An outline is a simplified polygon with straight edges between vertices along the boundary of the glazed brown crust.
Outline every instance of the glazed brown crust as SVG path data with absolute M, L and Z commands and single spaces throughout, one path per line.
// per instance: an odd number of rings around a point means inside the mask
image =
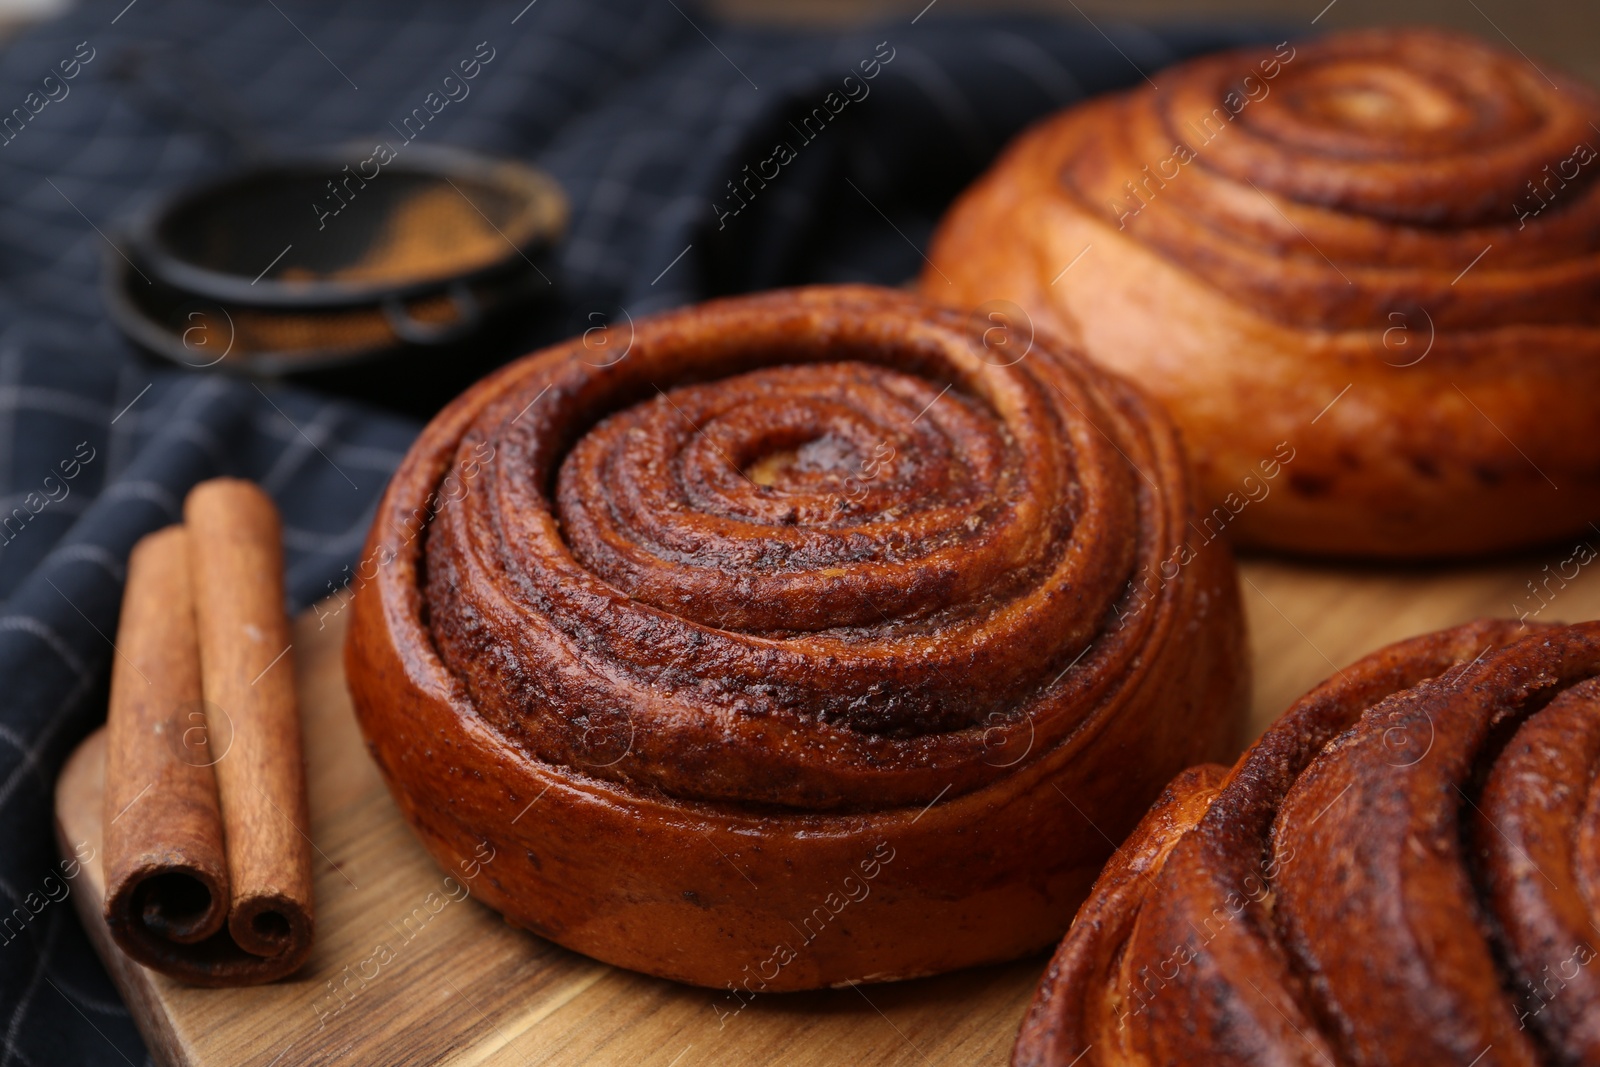
M 1104 872 L 1052 962 L 1020 1034 L 1013 1061 L 1020 1066 L 1143 1064 L 1392 1064 L 1445 1063 L 1558 1064 L 1593 1062 L 1600 990 L 1588 965 L 1596 953 L 1596 857 L 1587 848 L 1599 824 L 1593 792 L 1600 756 L 1594 676 L 1600 673 L 1600 623 L 1531 630 L 1500 622 L 1483 622 L 1395 644 L 1342 671 L 1291 708 L 1221 780 L 1180 778 Z
M 1491 772 L 1472 825 L 1472 839 L 1484 859 L 1486 901 L 1516 979 L 1513 988 L 1519 1021 L 1549 1038 L 1550 1044 L 1565 1053 L 1564 1063 L 1600 1063 L 1600 973 L 1589 963 L 1600 943 L 1600 853 L 1594 848 L 1600 828 L 1600 682 L 1591 678 L 1561 693 L 1518 732 Z
M 1210 499 L 1221 502 L 1284 440 L 1298 453 L 1284 484 L 1240 514 L 1233 530 L 1242 543 L 1305 552 L 1400 558 L 1474 553 L 1545 541 L 1580 530 L 1600 509 L 1600 447 L 1579 432 L 1595 420 L 1600 371 L 1600 144 L 1600 94 L 1550 71 L 1550 82 L 1520 57 L 1452 33 L 1419 29 L 1365 31 L 1204 57 L 1159 73 L 1158 84 L 1070 108 L 1026 132 L 948 214 L 931 246 L 923 291 L 957 307 L 1011 299 L 1047 329 L 1076 332 L 1091 356 L 1150 390 L 1180 422 Z
M 982 324 L 900 294 L 867 288 L 821 288 L 722 301 L 637 323 L 625 359 L 602 360 L 580 340 L 533 355 L 477 385 L 433 422 L 395 476 L 368 542 L 376 574 L 358 593 L 346 658 L 351 689 L 368 742 L 417 831 L 447 866 L 492 848 L 483 897 L 514 920 L 579 951 L 653 973 L 724 988 L 786 941 L 804 943 L 760 988 L 788 989 L 936 971 L 1014 956 L 1054 941 L 1108 849 L 1177 768 L 1230 750 L 1243 708 L 1242 632 L 1231 561 L 1220 542 L 1175 556 L 1193 507 L 1175 431 L 1133 391 L 1045 337 L 1018 363 L 985 350 Z M 839 936 L 819 937 L 802 922 L 881 846 L 870 891 L 838 914 Z

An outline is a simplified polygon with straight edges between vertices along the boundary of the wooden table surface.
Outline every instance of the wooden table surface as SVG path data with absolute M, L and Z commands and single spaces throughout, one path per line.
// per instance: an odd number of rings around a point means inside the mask
M 255 989 L 209 990 L 184 987 L 129 962 L 111 947 L 99 914 L 104 887 L 98 862 L 87 864 L 73 898 L 160 1063 L 276 1067 L 330 1064 L 568 1065 L 625 1063 L 629 1067 L 692 1067 L 728 1063 L 820 1065 L 1003 1065 L 1043 958 L 887 986 L 759 998 L 736 1017 L 720 1020 L 717 993 L 631 974 L 576 955 L 508 926 L 469 897 L 454 900 L 439 870 L 405 827 L 361 743 L 342 680 L 342 616 L 322 630 L 312 614 L 297 623 L 294 649 L 304 718 L 317 872 L 318 939 L 311 961 L 296 979 Z M 1600 567 L 1592 564 L 1571 580 L 1551 578 L 1574 553 L 1572 546 L 1482 566 L 1414 570 L 1308 566 L 1268 560 L 1247 561 L 1240 576 L 1251 636 L 1255 689 L 1252 726 L 1259 732 L 1295 697 L 1350 660 L 1387 642 L 1488 614 L 1574 620 L 1600 617 Z M 103 741 L 98 734 L 73 757 L 58 786 L 58 825 L 63 842 L 100 848 Z

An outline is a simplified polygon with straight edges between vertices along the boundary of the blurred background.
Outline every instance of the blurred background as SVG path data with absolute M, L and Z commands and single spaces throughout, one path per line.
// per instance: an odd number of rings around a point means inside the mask
M 1316 27 L 1322 30 L 1422 22 L 1450 27 L 1523 49 L 1533 58 L 1550 60 L 1591 81 L 1600 81 L 1600 5 L 1579 0 L 1336 0 L 1330 5 L 1321 0 L 1085 0 L 936 0 L 933 9 L 944 14 L 1010 11 L 1040 13 L 1083 20 L 1188 21 L 1217 19 L 1279 21 L 1294 25 L 1318 17 Z M 704 7 L 730 20 L 779 26 L 837 26 L 916 13 L 928 6 L 925 0 L 713 0 Z M 18 7 L 32 6 L 39 0 L 24 0 Z
M 1572 0 L 1337 0 L 1329 6 L 1322 0 L 1122 0 L 936 0 L 932 7 L 944 14 L 1011 11 L 1078 17 L 1085 20 L 1182 21 L 1229 19 L 1281 20 L 1290 23 L 1316 18 L 1319 29 L 1426 22 L 1509 41 L 1535 58 L 1549 60 L 1600 83 L 1600 5 Z M 751 24 L 816 28 L 837 27 L 917 13 L 929 6 L 925 0 L 711 0 L 699 6 L 723 19 Z M 69 9 L 71 0 L 0 0 L 0 37 L 9 36 L 27 24 Z

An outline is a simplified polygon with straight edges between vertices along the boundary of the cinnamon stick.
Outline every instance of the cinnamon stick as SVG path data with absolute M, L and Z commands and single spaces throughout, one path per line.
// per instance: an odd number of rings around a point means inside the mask
M 204 629 L 220 625 L 198 606 L 201 575 L 216 572 L 235 585 L 223 612 L 242 609 L 264 616 L 258 627 L 264 639 L 288 638 L 281 602 L 281 563 L 264 560 L 260 542 L 277 543 L 276 516 L 262 523 L 258 500 L 246 512 L 254 537 L 202 523 L 205 536 L 231 546 L 219 565 L 215 548 L 199 545 L 192 528 L 170 527 L 142 539 L 131 553 L 112 676 L 104 811 L 107 893 L 104 914 L 114 940 L 133 960 L 193 984 L 216 986 L 255 984 L 281 978 L 298 968 L 310 950 L 312 928 L 308 855 L 269 832 L 270 848 L 278 849 L 282 886 L 263 883 L 254 866 L 235 857 L 260 851 L 254 824 L 266 822 L 265 801 L 230 805 L 220 785 L 224 767 L 265 765 L 271 769 L 263 794 L 293 796 L 284 809 L 305 824 L 304 788 L 292 675 L 260 692 L 255 705 L 229 688 L 230 671 L 251 669 L 237 651 L 240 624 L 203 639 Z M 203 663 L 209 654 L 221 682 L 209 682 Z M 274 622 L 260 605 L 273 604 Z
M 285 614 L 280 521 L 271 499 L 251 482 L 218 478 L 195 487 L 185 502 L 204 694 L 208 710 L 226 714 L 233 724 L 233 750 L 215 765 L 231 890 L 228 929 L 239 948 L 292 971 L 309 953 L 314 925 L 308 813 L 289 624 Z
M 167 973 L 183 969 L 194 944 L 219 933 L 231 902 L 222 827 L 202 694 L 186 535 L 182 527 L 170 527 L 140 540 L 131 554 L 111 683 L 104 813 L 107 889 L 104 913 L 114 939 L 133 959 Z

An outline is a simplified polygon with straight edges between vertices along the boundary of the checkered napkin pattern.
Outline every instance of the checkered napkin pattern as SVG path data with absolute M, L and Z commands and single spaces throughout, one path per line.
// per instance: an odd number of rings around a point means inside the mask
M 1084 95 L 1138 82 L 1175 58 L 1258 36 L 1241 30 L 1150 31 L 1072 20 L 904 18 L 851 34 L 801 34 L 722 26 L 684 0 L 539 0 L 480 6 L 446 2 L 96 0 L 17 39 L 0 58 L 0 638 L 0 1067 L 147 1062 L 142 1042 L 66 900 L 50 827 L 53 782 L 71 748 L 103 719 L 126 556 L 139 536 L 179 519 L 184 492 L 198 480 L 226 473 L 258 480 L 283 512 L 292 609 L 326 596 L 357 555 L 379 491 L 418 428 L 412 420 L 301 388 L 182 371 L 138 355 L 110 326 L 100 300 L 101 260 L 119 254 L 116 224 L 155 194 L 291 149 L 397 136 L 400 124 L 461 60 L 493 50 L 467 96 L 440 112 L 417 137 L 527 159 L 553 172 L 573 200 L 572 226 L 559 256 L 561 300 L 546 304 L 529 336 L 555 337 L 711 295 L 810 281 L 863 279 L 897 284 L 914 274 L 937 213 L 1024 123 Z M 746 165 L 764 170 L 779 141 L 793 149 L 777 177 L 730 196 Z M 876 77 L 861 83 L 862 63 L 877 58 Z

